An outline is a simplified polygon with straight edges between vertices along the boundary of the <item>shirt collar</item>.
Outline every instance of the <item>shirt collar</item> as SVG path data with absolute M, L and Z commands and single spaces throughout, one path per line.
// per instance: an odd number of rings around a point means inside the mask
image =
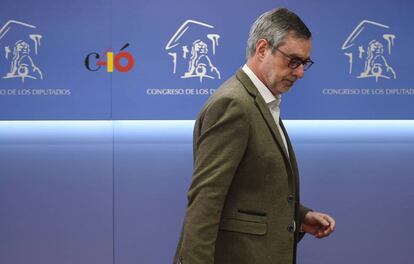
M 260 94 L 263 98 L 266 104 L 271 105 L 275 104 L 279 106 L 281 102 L 281 95 L 274 96 L 271 92 L 263 83 L 253 72 L 249 67 L 245 64 L 242 69 L 251 80 L 258 90 Z

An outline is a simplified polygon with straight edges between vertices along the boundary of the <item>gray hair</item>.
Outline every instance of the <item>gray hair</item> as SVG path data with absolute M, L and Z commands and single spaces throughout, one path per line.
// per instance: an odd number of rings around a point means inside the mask
M 294 13 L 285 8 L 277 8 L 264 13 L 254 22 L 250 30 L 247 44 L 246 57 L 249 58 L 255 54 L 257 42 L 261 39 L 267 39 L 273 54 L 289 32 L 293 32 L 297 38 L 310 39 L 312 34 L 302 20 Z

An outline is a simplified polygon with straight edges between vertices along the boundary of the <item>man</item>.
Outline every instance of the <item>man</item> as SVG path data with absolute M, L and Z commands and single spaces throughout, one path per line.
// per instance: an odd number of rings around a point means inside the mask
M 220 87 L 201 110 L 194 129 L 194 173 L 188 196 L 189 200 L 181 236 L 174 262 L 181 264 L 290 264 L 296 262 L 296 245 L 306 231 L 318 238 L 326 237 L 334 231 L 335 221 L 328 215 L 312 211 L 300 204 L 298 171 L 294 153 L 289 139 L 282 122 L 279 118 L 279 106 L 281 95 L 290 90 L 295 81 L 303 77 L 304 71 L 312 65 L 310 58 L 311 46 L 311 34 L 306 26 L 297 15 L 286 9 L 277 9 L 262 14 L 252 26 L 248 41 L 246 65 Z

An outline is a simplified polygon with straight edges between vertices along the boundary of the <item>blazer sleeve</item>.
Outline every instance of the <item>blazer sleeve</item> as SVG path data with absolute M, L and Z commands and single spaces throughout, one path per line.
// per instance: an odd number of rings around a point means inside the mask
M 242 105 L 232 98 L 220 98 L 213 103 L 208 104 L 200 116 L 195 127 L 195 150 L 193 178 L 188 194 L 188 205 L 184 222 L 181 246 L 178 252 L 180 263 L 187 264 L 214 264 L 215 243 L 217 238 L 221 214 L 229 188 L 246 148 L 249 134 L 249 125 Z
M 299 225 L 298 225 L 300 229 L 304 219 L 305 215 L 310 211 L 312 211 L 312 210 L 301 204 L 299 206 Z M 300 230 L 298 235 L 298 242 L 304 237 L 306 233 Z

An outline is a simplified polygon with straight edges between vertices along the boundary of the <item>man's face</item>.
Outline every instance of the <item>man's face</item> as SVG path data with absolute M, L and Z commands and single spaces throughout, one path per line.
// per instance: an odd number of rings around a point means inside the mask
M 297 69 L 292 69 L 288 67 L 290 59 L 281 52 L 283 52 L 291 58 L 297 58 L 303 60 L 310 59 L 311 47 L 311 39 L 307 40 L 302 38 L 297 38 L 293 33 L 289 33 L 285 38 L 282 44 L 277 48 L 281 51 L 276 50 L 273 54 L 270 48 L 266 45 L 267 48 L 263 49 L 262 58 L 259 68 L 259 79 L 270 89 L 273 94 L 281 94 L 289 91 L 296 80 L 302 78 L 304 75 L 303 65 L 300 65 Z

